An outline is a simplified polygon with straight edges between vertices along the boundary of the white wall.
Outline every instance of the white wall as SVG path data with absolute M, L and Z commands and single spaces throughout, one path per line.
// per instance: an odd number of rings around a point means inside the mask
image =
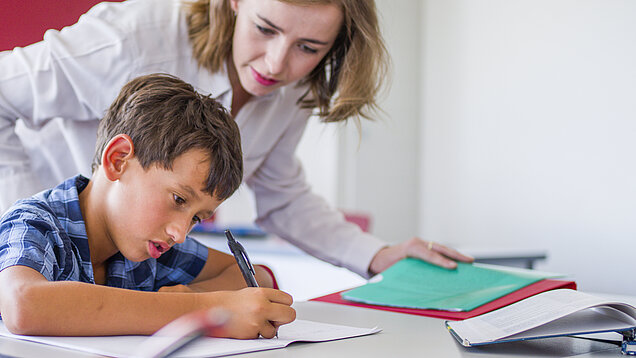
M 636 0 L 437 0 L 407 1 L 377 0 L 383 27 L 393 59 L 393 79 L 390 92 L 382 102 L 387 117 L 375 123 L 365 122 L 359 140 L 354 125 L 338 131 L 339 137 L 334 143 L 335 128 L 312 127 L 303 142 L 313 144 L 301 149 L 310 182 L 336 206 L 352 210 L 367 210 L 374 217 L 373 233 L 394 243 L 415 234 L 455 246 L 471 246 L 547 248 L 548 260 L 538 268 L 572 274 L 583 290 L 636 294 L 630 254 L 636 240 L 636 22 Z M 319 162 L 311 148 L 331 148 Z
M 341 134 L 339 165 L 340 190 L 338 198 L 340 206 L 348 209 L 368 212 L 372 217 L 372 233 L 390 242 L 401 242 L 416 234 L 418 215 L 419 148 L 418 137 L 421 63 L 419 47 L 420 11 L 421 3 L 417 1 L 376 0 L 376 4 L 380 13 L 380 21 L 388 49 L 392 57 L 392 77 L 385 79 L 391 90 L 381 97 L 380 105 L 385 113 L 374 122 L 364 121 L 361 133 L 350 123 Z
M 422 12 L 422 91 L 420 231 L 422 235 L 456 245 L 474 244 L 548 248 L 549 257 L 542 269 L 571 273 L 583 290 L 636 294 L 633 260 L 636 238 L 636 2 L 628 0 L 425 0 Z

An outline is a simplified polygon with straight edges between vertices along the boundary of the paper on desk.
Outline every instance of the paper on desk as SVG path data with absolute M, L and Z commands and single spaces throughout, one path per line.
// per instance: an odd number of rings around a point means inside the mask
M 281 348 L 285 347 L 294 342 L 322 342 L 362 336 L 376 333 L 382 331 L 378 328 L 361 328 L 302 320 L 297 320 L 279 328 L 279 339 L 259 339 L 245 340 L 204 337 L 197 340 L 177 352 L 174 357 L 186 358 L 205 357 L 214 357 Z M 112 357 L 134 357 L 136 350 L 150 337 L 146 336 L 111 336 L 89 337 L 59 337 L 14 335 L 9 332 L 0 320 L 0 335 L 3 336 L 25 340 Z M 162 339 L 153 336 L 152 339 Z
M 592 332 L 601 332 L 614 331 L 633 328 L 636 324 L 636 308 L 626 304 L 605 299 L 570 289 L 559 289 L 541 293 L 497 310 L 462 321 L 446 322 L 447 327 L 453 331 L 463 345 L 468 346 L 485 344 L 501 341 L 509 341 L 565 335 L 582 334 Z
M 468 264 L 459 262 L 456 270 L 450 270 L 411 258 L 407 258 L 395 264 L 382 273 L 382 280 L 366 284 L 343 293 L 342 297 L 347 300 L 369 304 L 420 309 L 430 309 L 452 311 L 469 311 L 484 304 L 545 278 L 554 278 L 560 275 L 516 268 L 511 270 L 501 266 L 494 268 L 490 265 Z

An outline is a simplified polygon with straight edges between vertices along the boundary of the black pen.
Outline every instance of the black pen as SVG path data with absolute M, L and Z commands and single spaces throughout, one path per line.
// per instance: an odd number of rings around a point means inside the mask
M 235 258 L 248 287 L 259 287 L 255 277 L 255 272 L 253 267 L 243 246 L 238 242 L 234 238 L 230 230 L 226 230 L 225 234 L 227 238 L 229 248 Z
M 255 277 L 255 273 L 254 269 L 244 248 L 239 242 L 235 240 L 230 230 L 229 229 L 225 231 L 225 233 L 228 241 L 228 245 L 230 250 L 235 258 L 248 287 L 259 287 Z M 276 338 L 278 338 L 278 331 L 276 331 Z

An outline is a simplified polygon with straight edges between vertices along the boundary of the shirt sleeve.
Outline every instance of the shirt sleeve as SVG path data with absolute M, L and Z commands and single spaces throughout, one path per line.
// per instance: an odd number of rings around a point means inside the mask
M 364 277 L 369 277 L 368 267 L 375 254 L 387 244 L 374 236 L 363 232 L 357 225 L 347 222 L 341 213 L 328 205 L 324 199 L 313 193 L 306 181 L 302 166 L 294 153 L 305 127 L 306 114 L 302 120 L 296 120 L 292 123 L 261 165 L 246 181 L 255 194 L 257 213 L 256 223 L 265 230 L 279 236 L 297 246 L 311 255 L 335 265 L 344 267 Z M 302 116 L 300 110 L 298 115 Z
M 157 271 L 155 283 L 155 291 L 164 286 L 168 286 L 180 284 L 184 285 L 188 284 L 197 277 L 203 268 L 208 258 L 208 248 L 191 237 L 186 237 L 186 240 L 181 244 L 177 244 L 157 259 Z
M 16 210 L 6 214 L 0 223 L 0 271 L 8 267 L 19 265 L 29 267 L 39 272 L 49 281 L 64 280 L 64 276 L 72 276 L 71 271 L 78 271 L 79 267 L 70 260 L 66 266 L 64 248 L 55 244 L 56 240 L 55 233 L 59 231 L 53 220 L 45 220 L 40 216 L 31 212 Z M 65 261 L 60 267 L 58 260 Z
M 0 53 L 0 212 L 4 211 L 18 198 L 27 197 L 43 189 L 31 167 L 30 160 L 15 130 L 17 120 L 22 120 L 27 127 L 40 128 L 50 120 L 58 117 L 76 120 L 93 120 L 101 118 L 105 109 L 116 96 L 119 90 L 129 79 L 138 51 L 134 42 L 127 38 L 123 30 L 115 26 L 112 20 L 116 12 L 125 4 L 107 5 L 103 3 L 93 8 L 74 25 L 65 28 L 60 31 L 50 30 L 45 33 L 44 40 L 26 47 Z

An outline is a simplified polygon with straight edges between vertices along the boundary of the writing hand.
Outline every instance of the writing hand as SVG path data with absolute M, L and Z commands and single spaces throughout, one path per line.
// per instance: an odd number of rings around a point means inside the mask
M 227 337 L 245 339 L 257 338 L 261 336 L 265 338 L 273 338 L 277 333 L 278 327 L 296 320 L 296 312 L 291 306 L 293 300 L 290 295 L 282 291 L 268 288 L 249 287 L 241 290 L 231 292 L 229 291 L 223 292 L 224 297 L 219 307 L 229 312 L 231 318 L 224 327 L 224 335 Z

